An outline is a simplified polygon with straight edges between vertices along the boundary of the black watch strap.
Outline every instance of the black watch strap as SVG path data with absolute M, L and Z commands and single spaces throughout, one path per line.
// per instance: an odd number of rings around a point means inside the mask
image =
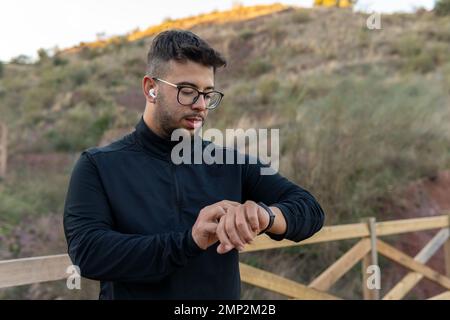
M 262 207 L 268 212 L 269 216 L 269 223 L 267 227 L 258 234 L 259 235 L 264 233 L 272 227 L 275 219 L 275 215 L 271 209 L 265 204 L 262 202 L 258 202 L 258 205 Z

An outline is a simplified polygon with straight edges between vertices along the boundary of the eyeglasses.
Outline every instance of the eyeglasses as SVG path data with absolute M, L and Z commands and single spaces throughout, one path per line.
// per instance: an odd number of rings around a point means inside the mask
M 178 89 L 177 98 L 178 101 L 181 105 L 188 106 L 192 105 L 197 102 L 198 98 L 202 95 L 206 103 L 206 109 L 212 110 L 218 107 L 224 95 L 224 94 L 220 92 L 215 90 L 206 92 L 202 92 L 191 86 L 185 85 L 180 85 L 174 84 L 164 80 L 155 77 L 151 78 L 156 81 L 159 81 L 174 87 Z

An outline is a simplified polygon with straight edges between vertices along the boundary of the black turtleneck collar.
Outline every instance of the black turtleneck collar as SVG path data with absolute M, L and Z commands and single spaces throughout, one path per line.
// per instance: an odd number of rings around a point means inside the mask
M 171 153 L 172 149 L 175 145 L 179 143 L 178 141 L 171 141 L 170 138 L 166 139 L 158 135 L 149 128 L 142 117 L 135 127 L 136 131 L 135 131 L 138 142 L 146 149 L 159 155 L 166 157 Z
M 182 141 L 172 141 L 170 138 L 166 139 L 158 135 L 148 127 L 142 116 L 140 120 L 135 127 L 136 130 L 135 133 L 138 143 L 148 151 L 167 159 L 168 157 L 170 158 L 171 153 L 174 146 Z M 199 136 L 195 135 L 195 139 L 199 139 L 201 140 Z M 194 139 L 191 139 L 191 146 L 194 142 Z M 192 146 L 191 151 L 192 152 L 194 148 Z

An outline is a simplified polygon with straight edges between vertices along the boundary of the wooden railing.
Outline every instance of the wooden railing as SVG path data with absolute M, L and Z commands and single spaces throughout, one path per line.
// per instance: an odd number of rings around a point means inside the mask
M 0 122 L 0 179 L 4 178 L 6 176 L 7 168 L 7 149 L 8 137 L 7 139 L 8 130 L 6 125 Z
M 276 242 L 265 236 L 260 236 L 251 245 L 247 245 L 243 253 L 264 250 L 298 246 L 331 241 L 361 238 L 356 244 L 323 272 L 307 285 L 299 283 L 240 262 L 241 280 L 246 283 L 275 292 L 294 299 L 341 299 L 327 291 L 347 272 L 361 260 L 363 273 L 363 299 L 379 299 L 379 289 L 369 289 L 367 285 L 367 268 L 372 265 L 378 266 L 378 253 L 410 270 L 411 271 L 383 296 L 382 300 L 403 299 L 421 279 L 426 278 L 445 288 L 445 292 L 429 299 L 450 299 L 450 247 L 449 228 L 450 212 L 440 216 L 380 222 L 376 222 L 373 217 L 364 222 L 344 225 L 326 226 L 311 238 L 298 243 L 287 240 Z M 72 264 L 69 258 L 66 254 L 0 261 L 0 288 L 66 279 L 69 275 L 66 271 Z M 380 239 L 380 237 L 428 230 L 439 229 L 435 235 L 415 257 L 411 257 Z M 445 265 L 446 274 L 442 274 L 427 266 L 427 261 L 444 245 Z

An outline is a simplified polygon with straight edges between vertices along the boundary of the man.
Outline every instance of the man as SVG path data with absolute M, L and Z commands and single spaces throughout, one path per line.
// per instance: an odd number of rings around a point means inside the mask
M 324 214 L 320 206 L 311 194 L 278 174 L 260 175 L 261 163 L 253 164 L 174 164 L 171 158 L 171 151 L 178 142 L 170 140 L 174 130 L 180 129 L 193 135 L 203 124 L 209 111 L 217 107 L 223 95 L 214 88 L 215 70 L 225 65 L 225 60 L 202 39 L 188 31 L 171 30 L 161 33 L 154 39 L 148 55 L 148 71 L 142 82 L 143 93 L 146 99 L 145 111 L 134 132 L 107 146 L 85 150 L 74 167 L 65 203 L 64 226 L 70 258 L 80 269 L 82 276 L 101 281 L 100 299 L 240 299 L 239 251 L 262 231 L 275 240 L 289 239 L 297 242 L 311 236 L 323 226 Z

